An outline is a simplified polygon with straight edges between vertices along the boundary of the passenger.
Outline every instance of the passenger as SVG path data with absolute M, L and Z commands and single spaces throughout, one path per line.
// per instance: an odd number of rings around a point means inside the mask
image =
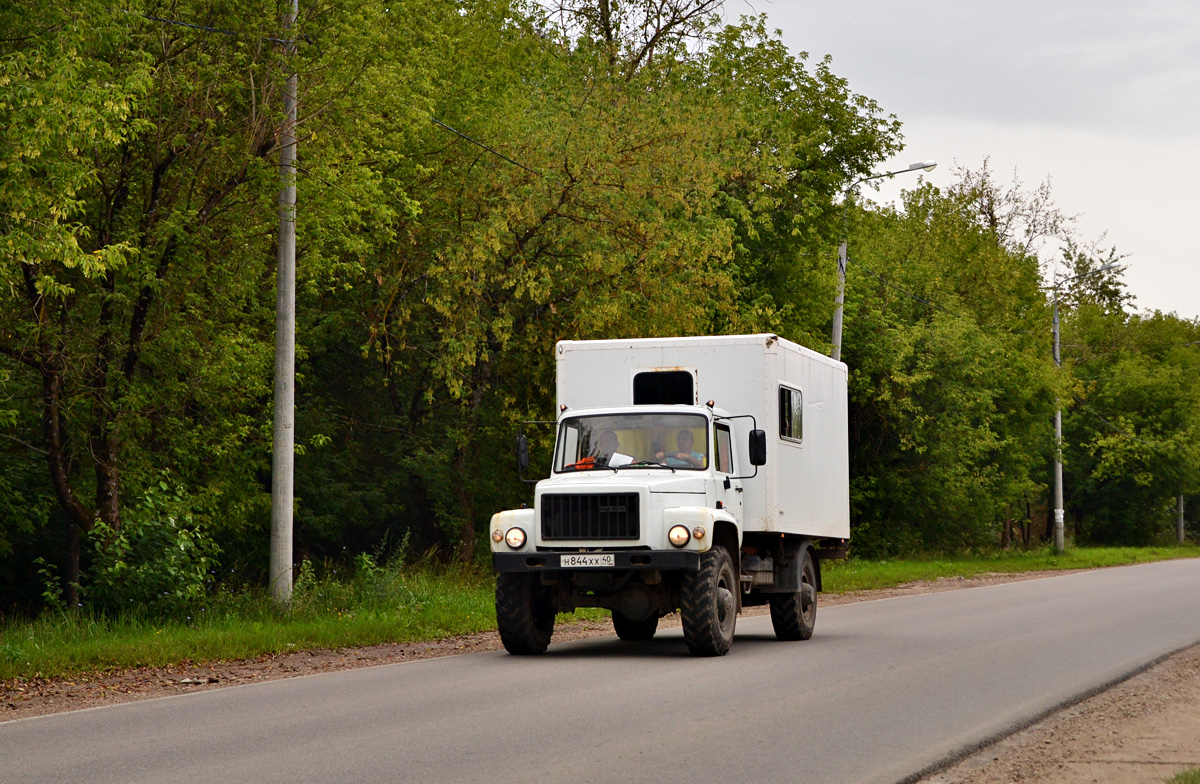
M 597 442 L 598 451 L 595 455 L 596 462 L 601 465 L 607 465 L 611 467 L 618 467 L 628 465 L 634 462 L 633 457 L 619 452 L 619 439 L 613 430 L 605 430 L 600 435 Z

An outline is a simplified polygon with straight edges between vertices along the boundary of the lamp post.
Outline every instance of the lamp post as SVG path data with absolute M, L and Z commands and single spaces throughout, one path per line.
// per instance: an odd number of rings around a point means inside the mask
M 1061 401 L 1056 396 L 1054 455 L 1054 543 L 1055 553 L 1062 553 L 1064 549 L 1064 511 L 1062 465 L 1062 440 Z M 1060 342 L 1060 325 L 1058 305 L 1059 287 L 1087 276 L 1115 268 L 1118 264 L 1110 263 L 1098 268 L 1072 277 L 1056 281 L 1053 286 L 1053 313 L 1052 322 L 1053 344 L 1053 356 L 1056 368 L 1061 368 Z
M 911 164 L 905 169 L 875 174 L 859 179 L 846 188 L 843 194 L 843 227 L 838 252 L 838 273 L 839 277 L 832 331 L 832 350 L 831 357 L 835 360 L 840 360 L 844 299 L 845 277 L 848 258 L 847 249 L 848 198 L 853 189 L 863 182 L 919 170 L 929 172 L 936 168 L 936 161 L 924 161 Z

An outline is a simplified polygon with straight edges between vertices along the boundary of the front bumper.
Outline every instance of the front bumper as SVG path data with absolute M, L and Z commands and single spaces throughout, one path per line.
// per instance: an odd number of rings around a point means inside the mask
M 560 555 L 578 555 L 580 551 L 562 552 L 493 553 L 493 566 L 497 573 L 558 571 L 601 572 L 633 570 L 698 571 L 701 553 L 689 550 L 666 551 L 662 550 L 602 550 L 586 552 L 588 555 L 613 554 L 614 562 L 613 566 L 595 567 L 563 567 L 560 562 Z

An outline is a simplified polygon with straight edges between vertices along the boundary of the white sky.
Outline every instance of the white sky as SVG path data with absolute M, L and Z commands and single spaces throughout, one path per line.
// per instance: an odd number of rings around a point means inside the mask
M 1014 168 L 1028 189 L 1050 177 L 1058 208 L 1077 217 L 1078 234 L 1084 242 L 1101 238 L 1127 256 L 1124 279 L 1139 309 L 1173 311 L 1188 319 L 1200 317 L 1200 253 L 1193 238 L 1200 216 L 1200 2 L 1189 0 L 1013 0 L 1001 3 L 970 0 L 734 0 L 725 7 L 730 19 L 742 13 L 764 12 L 793 52 L 808 51 L 811 63 L 830 53 L 835 74 L 848 80 L 851 90 L 874 99 L 903 122 L 906 152 L 880 170 L 904 168 L 915 160 L 936 159 L 940 167 L 925 178 L 939 186 L 953 181 L 953 164 L 978 170 L 986 156 L 999 183 L 1010 183 Z M 875 200 L 891 201 L 916 175 L 902 175 L 883 187 Z

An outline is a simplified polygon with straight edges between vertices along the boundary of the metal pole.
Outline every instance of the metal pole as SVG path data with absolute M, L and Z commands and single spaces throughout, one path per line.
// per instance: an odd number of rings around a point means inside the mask
M 285 93 L 285 116 L 280 133 L 280 174 L 282 185 L 279 197 L 279 227 L 277 249 L 277 287 L 272 486 L 272 519 L 269 575 L 272 595 L 276 602 L 285 605 L 291 601 L 292 586 L 294 467 L 294 368 L 295 346 L 295 242 L 296 169 L 297 75 L 290 63 Z M 289 32 L 298 15 L 298 0 L 292 0 L 291 9 L 284 17 L 284 30 Z M 288 43 L 285 50 L 289 60 L 295 51 L 294 43 Z
M 1054 547 L 1056 553 L 1062 553 L 1064 549 L 1064 514 L 1062 464 L 1061 458 L 1062 450 L 1062 429 L 1061 402 L 1056 396 L 1054 454 Z M 1057 292 L 1057 286 L 1054 291 L 1054 298 L 1052 328 L 1053 336 L 1053 355 L 1056 368 L 1061 368 L 1060 345 L 1060 328 Z
M 841 239 L 838 252 L 838 270 L 839 278 L 831 337 L 832 347 L 831 358 L 840 361 L 846 268 L 848 260 L 847 247 L 847 240 L 849 197 L 855 187 L 864 182 L 918 170 L 931 171 L 937 166 L 935 161 L 922 161 L 911 165 L 906 169 L 875 174 L 857 180 L 847 187 L 843 193 L 843 223 Z
M 1065 547 L 1064 536 L 1064 512 L 1062 466 L 1062 432 L 1061 401 L 1056 395 L 1054 451 L 1054 545 L 1056 553 L 1062 553 Z M 1053 317 L 1052 321 L 1053 343 L 1053 356 L 1056 367 L 1061 369 L 1060 328 L 1058 290 L 1061 285 L 1095 274 L 1116 268 L 1118 264 L 1110 263 L 1098 268 L 1054 283 L 1053 288 Z
M 847 262 L 847 243 L 844 239 L 839 245 L 838 256 L 838 284 L 835 302 L 835 311 L 832 330 L 832 352 L 831 357 L 840 362 L 845 281 Z

